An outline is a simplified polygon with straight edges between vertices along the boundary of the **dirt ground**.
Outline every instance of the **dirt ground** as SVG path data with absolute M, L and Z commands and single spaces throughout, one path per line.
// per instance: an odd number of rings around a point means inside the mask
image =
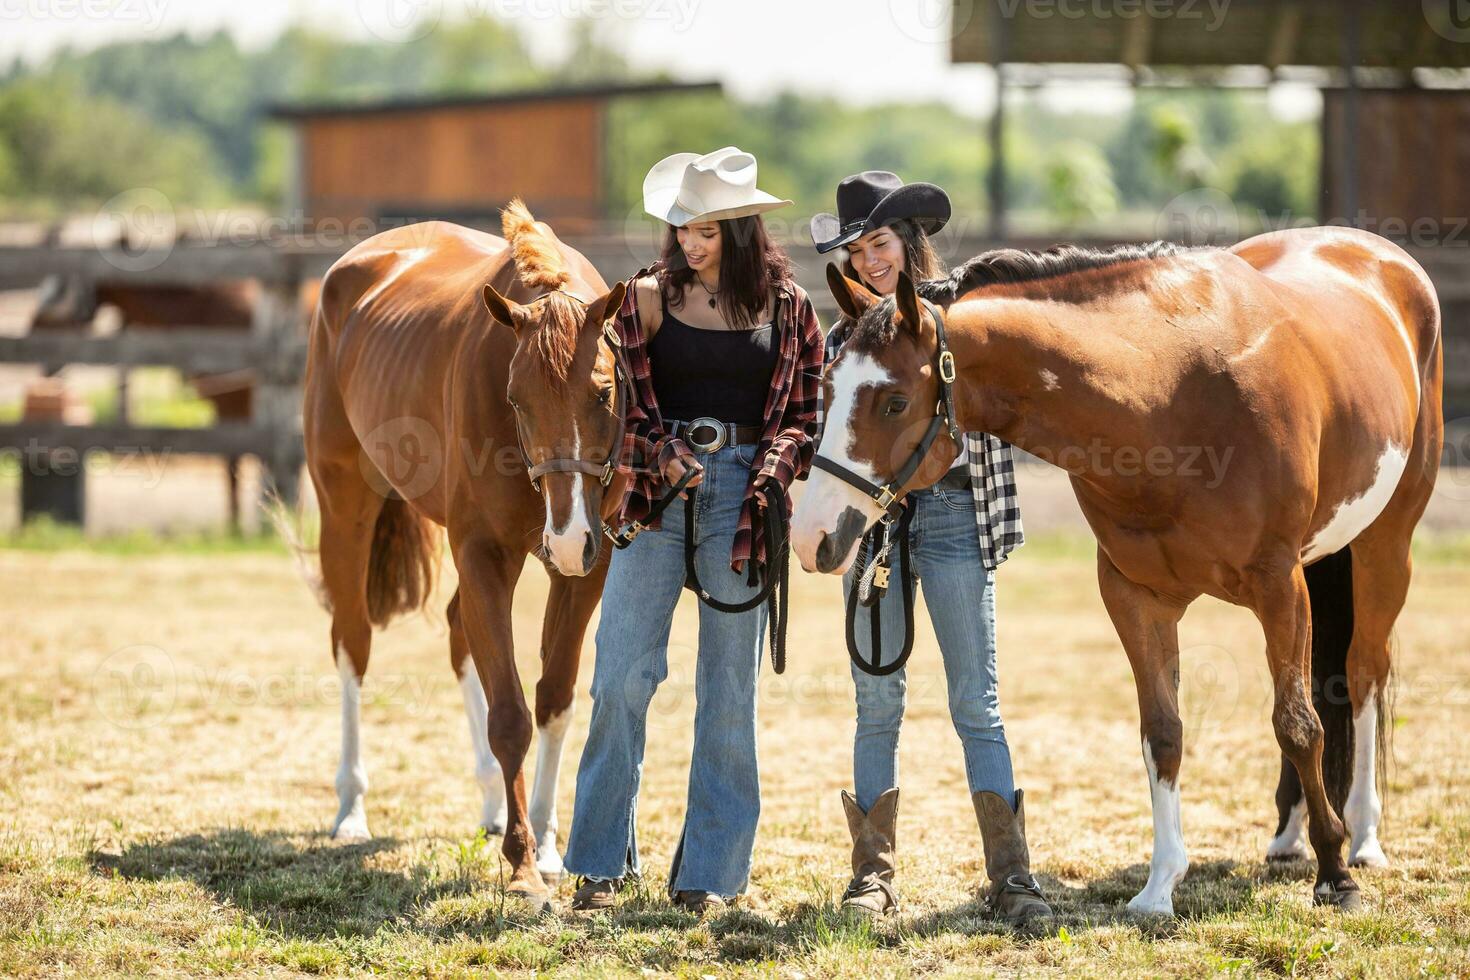
M 1260 633 L 1248 612 L 1203 600 L 1185 618 L 1183 820 L 1192 866 L 1176 897 L 1177 922 L 1136 922 L 1121 913 L 1146 876 L 1151 827 L 1130 672 L 1096 594 L 1088 541 L 1059 531 L 1040 533 L 1001 570 L 998 589 L 1001 692 L 1019 783 L 1026 789 L 1035 867 L 1062 916 L 1045 936 L 1015 936 L 982 920 L 973 897 L 984 867 L 931 630 L 920 620 L 903 738 L 899 881 L 905 912 L 877 926 L 845 920 L 833 908 L 846 876 L 847 838 L 838 792 L 849 785 L 853 700 L 839 631 L 838 581 L 795 573 L 789 673 L 761 677 L 760 726 L 764 802 L 751 891 L 741 909 L 703 924 L 669 908 L 660 887 L 681 820 L 689 760 L 696 605 L 686 595 L 675 618 L 670 673 L 652 708 L 639 826 L 650 878 L 609 920 L 566 913 L 569 883 L 557 893 L 557 911 L 540 917 L 502 899 L 497 853 L 474 841 L 478 801 L 460 698 L 449 669 L 441 604 L 378 635 L 363 708 L 372 843 L 340 847 L 327 840 L 339 738 L 337 682 L 328 651 L 327 622 L 281 551 L 203 553 L 0 550 L 0 974 L 471 974 L 485 971 L 810 977 L 945 973 L 1465 975 L 1470 967 L 1466 706 L 1470 683 L 1463 600 L 1470 586 L 1470 549 L 1461 538 L 1425 537 L 1400 637 L 1398 714 L 1383 836 L 1393 867 L 1360 873 L 1368 911 L 1344 917 L 1309 905 L 1310 867 L 1265 867 L 1276 769 Z M 545 575 L 528 567 L 514 605 L 518 658 L 528 687 L 534 680 Z M 560 793 L 564 845 L 587 712 L 590 638 Z

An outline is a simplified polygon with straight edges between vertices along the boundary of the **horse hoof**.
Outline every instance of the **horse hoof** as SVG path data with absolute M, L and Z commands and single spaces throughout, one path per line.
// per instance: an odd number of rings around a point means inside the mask
M 1349 866 L 1363 868 L 1388 868 L 1388 861 L 1380 846 L 1375 842 L 1366 845 L 1351 855 L 1349 861 Z
M 348 818 L 338 823 L 331 833 L 330 838 L 335 842 L 348 844 L 361 843 L 371 840 L 372 836 L 369 830 L 365 819 L 360 818 L 356 819 Z
M 1332 907 L 1341 912 L 1351 912 L 1359 910 L 1362 905 L 1361 893 L 1356 883 L 1349 878 L 1336 884 L 1325 882 L 1319 883 L 1314 890 L 1314 904 Z
M 527 907 L 531 912 L 539 914 L 550 910 L 551 906 L 550 893 L 545 889 L 538 890 L 531 886 L 513 886 L 506 889 L 506 897 Z

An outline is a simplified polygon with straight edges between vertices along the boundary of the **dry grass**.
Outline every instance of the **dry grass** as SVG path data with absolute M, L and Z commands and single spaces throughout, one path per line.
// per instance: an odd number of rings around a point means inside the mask
M 1246 612 L 1204 601 L 1186 618 L 1184 824 L 1193 865 L 1176 898 L 1177 922 L 1131 922 L 1121 908 L 1145 878 L 1151 839 L 1131 677 L 1096 594 L 1088 544 L 1072 538 L 1036 540 L 1002 570 L 1000 593 L 1003 702 L 1039 874 L 1063 916 L 1047 936 L 1017 936 L 984 923 L 971 899 L 983 866 L 932 634 L 921 626 L 905 727 L 900 852 L 904 915 L 879 925 L 843 921 L 832 905 L 845 880 L 847 841 L 837 791 L 849 783 L 852 694 L 839 639 L 836 580 L 796 576 L 789 674 L 762 677 L 761 726 L 765 800 L 751 898 L 741 910 L 699 925 L 661 899 L 661 879 L 681 818 L 688 764 L 695 605 L 686 595 L 676 619 L 670 676 L 652 710 L 640 830 L 651 879 L 611 918 L 532 914 L 502 899 L 497 856 L 469 836 L 478 813 L 469 745 L 441 622 L 412 618 L 379 635 L 364 708 L 372 843 L 337 847 L 324 837 L 334 806 L 338 697 L 322 615 L 283 555 L 0 551 L 0 797 L 0 975 L 406 973 L 437 976 L 501 971 L 872 976 L 920 973 L 1451 975 L 1470 973 L 1467 765 L 1464 706 L 1470 690 L 1463 598 L 1470 593 L 1470 553 L 1462 546 L 1424 549 L 1401 635 L 1399 720 L 1383 838 L 1394 867 L 1360 874 L 1369 911 L 1345 917 L 1309 906 L 1309 867 L 1266 868 L 1259 859 L 1275 820 L 1271 798 L 1278 762 L 1269 727 L 1260 632 Z M 533 670 L 545 577 L 531 569 L 522 581 L 515 623 L 523 669 Z M 569 823 L 573 780 L 562 779 L 562 827 Z M 575 725 L 568 760 L 579 758 L 582 725 Z

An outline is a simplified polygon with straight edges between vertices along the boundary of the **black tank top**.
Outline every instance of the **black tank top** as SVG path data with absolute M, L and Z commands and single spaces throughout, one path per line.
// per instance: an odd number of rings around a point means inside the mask
M 648 345 L 653 387 L 661 415 L 666 419 L 689 421 L 704 416 L 739 425 L 761 425 L 778 354 L 773 323 L 742 330 L 697 329 L 675 317 L 664 303 L 662 325 Z

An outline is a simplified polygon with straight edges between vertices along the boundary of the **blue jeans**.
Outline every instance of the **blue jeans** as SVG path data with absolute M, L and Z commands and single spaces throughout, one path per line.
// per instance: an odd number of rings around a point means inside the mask
M 916 508 L 910 529 L 911 561 L 938 641 L 947 678 L 949 711 L 963 747 L 969 791 L 991 790 L 1014 805 L 1014 775 L 999 708 L 994 628 L 994 579 L 982 564 L 972 492 L 935 487 L 910 494 Z M 858 804 L 866 811 L 886 789 L 897 786 L 898 738 L 906 701 L 906 668 L 878 678 L 853 667 L 852 672 L 856 688 L 857 720 L 854 742 L 854 779 Z M 900 649 L 903 639 L 902 583 L 895 573 L 879 607 L 885 661 Z M 869 653 L 871 632 L 866 610 L 859 607 L 855 627 L 860 652 Z M 856 581 L 852 569 L 844 578 L 844 600 Z M 897 545 L 891 560 L 897 573 Z
M 564 865 L 575 875 L 610 879 L 640 872 L 634 825 L 650 702 L 668 672 L 667 650 L 673 614 L 685 582 L 685 502 L 677 499 L 663 514 L 661 530 L 644 532 L 627 548 L 613 553 L 603 593 L 592 687 L 593 704 L 587 740 L 577 774 L 574 814 Z M 694 738 L 680 863 L 672 886 L 677 890 L 702 890 L 729 897 L 741 893 L 747 885 L 760 806 L 756 735 L 756 692 L 766 619 L 765 603 L 743 613 L 721 613 L 701 603 L 699 607 L 699 645 L 696 665 Z M 715 598 L 729 603 L 749 599 L 759 591 L 730 569 L 730 553 L 755 446 L 727 447 L 698 457 L 705 470 L 696 494 L 696 566 L 701 582 Z

